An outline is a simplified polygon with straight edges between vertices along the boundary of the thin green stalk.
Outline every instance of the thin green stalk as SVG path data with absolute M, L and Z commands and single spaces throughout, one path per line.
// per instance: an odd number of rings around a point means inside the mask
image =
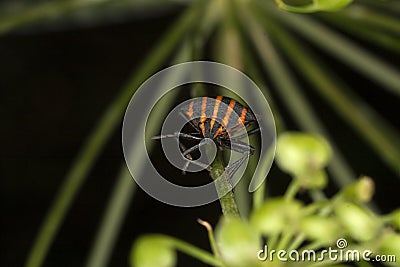
M 37 237 L 27 259 L 26 266 L 31 267 L 41 266 L 49 248 L 72 202 L 84 181 L 91 167 L 94 163 L 112 132 L 121 116 L 127 101 L 126 91 L 124 91 L 110 106 L 97 125 L 94 130 L 85 143 L 84 147 L 78 155 L 64 181 L 49 211 L 44 220 Z M 131 93 L 132 87 L 129 87 L 129 94 Z
M 195 4 L 188 10 L 185 13 L 165 36 L 158 46 L 142 66 L 137 74 L 130 79 L 120 93 L 105 112 L 91 134 L 86 141 L 84 146 L 74 162 L 53 204 L 45 218 L 37 237 L 25 263 L 27 267 L 36 267 L 41 266 L 52 242 L 72 202 L 84 181 L 89 171 L 115 128 L 120 120 L 127 104 L 131 96 L 141 83 L 155 71 L 170 53 L 176 47 L 176 43 L 182 39 L 182 35 L 196 22 L 199 4 Z
M 264 202 L 266 193 L 265 194 L 266 188 L 266 186 L 264 182 L 260 187 L 256 189 L 256 190 L 253 194 L 253 210 L 256 210 L 260 208 Z
M 31 23 L 51 18 L 56 18 L 61 15 L 83 8 L 95 5 L 102 4 L 109 0 L 99 0 L 95 1 L 83 0 L 63 0 L 61 1 L 53 1 L 40 3 L 25 9 L 21 11 L 16 14 L 9 15 L 5 17 L 0 18 L 0 34 L 3 34 L 16 28 Z
M 214 180 L 221 176 L 223 176 L 219 179 L 219 183 L 215 183 L 217 192 L 218 193 L 223 215 L 226 217 L 240 217 L 238 208 L 237 207 L 231 185 L 225 172 L 224 174 L 225 168 L 223 164 L 221 152 L 219 151 L 216 156 L 211 166 L 211 175 Z M 224 196 L 221 192 L 225 192 L 228 191 Z
M 204 60 L 205 46 L 210 37 L 210 36 L 215 28 L 219 23 L 221 19 L 221 13 L 220 15 L 221 10 L 219 6 L 219 1 L 209 1 L 209 3 L 204 9 L 202 13 L 202 18 L 199 22 L 196 28 L 192 31 L 188 37 L 188 41 L 191 42 L 192 50 L 192 60 Z
M 96 267 L 107 266 L 110 256 L 118 235 L 121 225 L 129 207 L 130 201 L 133 198 L 137 184 L 133 181 L 132 177 L 125 164 L 122 165 L 121 172 L 118 176 L 117 181 L 115 185 L 102 220 L 101 221 L 101 225 L 88 258 L 87 267 Z
M 286 126 L 282 116 L 276 104 L 268 87 L 261 77 L 262 76 L 253 56 L 250 52 L 251 48 L 245 45 L 245 41 L 242 35 L 242 44 L 243 48 L 242 53 L 244 54 L 245 64 L 245 68 L 251 78 L 258 86 L 267 100 L 273 114 L 275 122 L 276 130 L 278 134 L 283 132 L 286 130 Z
M 290 229 L 283 232 L 278 244 L 275 251 L 284 250 L 288 247 L 288 245 L 293 238 L 294 232 L 296 232 L 292 229 Z M 286 251 L 288 251 L 287 249 Z
M 354 175 L 343 158 L 327 132 L 314 114 L 315 114 L 312 110 L 311 106 L 301 92 L 294 79 L 287 68 L 279 57 L 277 52 L 272 45 L 262 29 L 250 14 L 242 18 L 246 23 L 247 29 L 254 44 L 260 56 L 262 62 L 267 72 L 269 72 L 277 88 L 277 91 L 281 96 L 288 109 L 299 124 L 304 130 L 320 134 L 326 138 L 327 138 L 334 151 L 334 156 L 331 161 L 329 167 L 337 183 L 342 186 L 351 183 L 353 180 Z M 253 14 L 257 12 L 254 10 Z
M 300 187 L 300 183 L 298 182 L 298 178 L 297 180 L 296 178 L 292 180 L 287 189 L 284 196 L 286 201 L 288 201 L 294 199 L 295 196 L 298 191 L 299 191 Z
M 273 235 L 269 237 L 267 241 L 268 245 L 269 248 L 274 249 L 276 250 L 280 235 L 279 233 L 274 233 Z
M 372 7 L 376 10 L 380 10 L 395 14 L 395 13 L 400 14 L 400 2 L 396 0 L 388 1 L 365 0 L 359 0 L 358 2 L 364 6 L 368 7 Z
M 215 56 L 219 61 L 243 72 L 243 60 L 241 50 L 241 44 L 237 30 L 233 11 L 234 7 L 234 1 L 224 0 L 219 2 L 221 11 L 222 20 L 218 30 L 218 39 L 216 47 Z M 248 191 L 249 179 L 246 179 L 251 168 L 247 168 L 243 178 L 240 181 L 235 187 L 235 199 L 240 215 L 244 218 L 248 217 L 250 210 L 250 195 Z M 224 90 L 223 95 L 230 97 L 235 98 L 235 94 L 228 90 Z M 235 89 L 241 91 L 239 92 L 245 96 L 250 94 L 241 88 L 242 86 L 238 85 Z
M 309 193 L 314 202 L 318 202 L 323 201 L 327 199 L 325 195 L 321 190 L 313 189 L 314 190 L 310 190 Z
M 364 27 L 368 26 L 377 28 L 381 31 L 389 31 L 393 34 L 398 35 L 400 34 L 400 21 L 398 18 L 390 16 L 390 14 L 382 14 L 377 12 L 373 9 L 355 3 L 347 8 L 342 10 L 342 11 L 337 13 L 338 17 L 336 18 L 339 20 L 346 17 L 355 22 L 356 21 L 362 22 L 364 25 Z
M 366 50 L 314 20 L 307 17 L 280 11 L 275 8 L 266 1 L 262 1 L 263 5 L 257 5 L 259 9 L 261 8 L 269 14 L 274 16 L 280 21 L 323 49 L 340 59 L 347 64 L 374 81 L 383 86 L 383 88 L 399 96 L 400 96 L 400 73 L 398 69 L 383 61 Z M 268 17 L 264 12 L 261 16 Z
M 220 21 L 220 11 L 218 7 L 218 1 L 209 1 L 209 3 L 202 13 L 202 18 L 197 26 L 189 35 L 187 39 L 191 44 L 192 49 L 192 53 L 191 60 L 196 61 L 204 60 L 205 46 L 211 35 L 215 27 Z M 204 83 L 195 83 L 190 86 L 190 97 L 198 97 L 207 95 L 206 84 Z M 200 72 L 195 74 L 201 76 Z M 199 72 L 202 70 L 196 70 Z
M 284 131 L 285 127 L 284 122 L 276 106 L 275 106 L 268 88 L 262 80 L 261 75 L 258 70 L 258 69 L 255 65 L 254 59 L 250 56 L 249 50 L 244 47 L 242 52 L 245 56 L 243 57 L 246 59 L 245 64 L 245 68 L 248 72 L 249 75 L 255 82 L 259 87 L 268 101 L 269 104 L 273 113 L 276 127 L 276 130 L 278 134 Z M 262 185 L 253 193 L 253 209 L 255 210 L 259 208 L 264 201 L 266 193 L 266 181 L 264 181 Z M 255 161 L 249 161 L 249 165 L 250 169 L 255 170 L 255 166 L 250 166 Z M 259 164 L 264 164 L 268 160 L 264 159 L 260 159 Z M 268 154 L 264 156 L 268 158 Z M 259 156 L 256 153 L 255 157 Z
M 118 181 L 114 189 L 100 225 L 95 241 L 88 258 L 86 266 L 89 267 L 96 267 L 107 266 L 114 244 L 125 215 L 127 211 L 128 206 L 134 194 L 129 189 L 133 185 L 127 185 L 126 176 L 128 176 L 131 184 L 135 184 L 129 172 L 127 172 L 125 162 L 121 168 L 121 173 L 117 179 Z M 157 114 L 151 114 L 148 120 L 146 132 L 151 136 L 156 136 L 159 127 L 162 123 L 163 117 L 158 114 L 166 114 L 171 108 L 173 101 L 177 96 L 177 91 L 172 91 L 164 96 L 162 103 L 157 106 Z M 172 62 L 175 64 L 185 62 L 190 58 L 191 48 L 188 41 L 186 40 Z M 143 166 L 143 163 L 146 151 L 134 151 L 136 155 L 134 165 L 137 166 Z M 150 151 L 155 144 L 155 142 L 150 142 L 147 147 Z M 135 139 L 133 148 L 138 148 L 140 144 L 135 144 L 140 141 Z M 175 80 L 178 78 L 169 76 L 164 79 Z
M 217 55 L 219 59 L 227 64 L 245 72 L 247 75 L 251 74 L 250 68 L 247 66 L 254 63 L 249 54 L 250 49 L 246 46 L 246 42 L 240 32 L 240 23 L 237 19 L 241 9 L 238 1 L 232 0 L 234 1 L 224 1 L 225 6 L 224 11 L 224 23 L 221 25 L 219 41 L 217 47 Z M 260 173 L 266 174 L 271 163 L 270 153 L 267 153 L 264 158 L 260 158 L 258 162 L 256 160 L 259 156 L 259 152 L 257 149 L 255 153 L 249 160 L 248 165 L 246 169 L 244 179 L 235 187 L 235 197 L 242 217 L 247 217 L 249 210 L 251 200 L 248 190 L 250 180 L 253 175 L 256 168 L 257 167 L 261 169 Z M 261 204 L 263 202 L 265 193 L 265 182 L 253 194 L 253 202 L 256 206 Z M 261 88 L 264 95 L 269 101 L 272 106 L 271 97 L 264 83 L 259 78 L 257 83 Z M 251 96 L 253 92 L 248 91 L 245 87 L 238 86 L 240 93 L 245 96 Z M 249 141 L 257 141 L 254 135 Z M 253 75 L 256 69 L 253 65 Z M 259 142 L 252 145 L 259 146 Z M 274 112 L 275 116 L 280 116 Z M 260 163 L 260 167 L 256 165 Z
M 175 238 L 169 236 L 161 235 L 151 235 L 164 240 L 169 243 L 172 247 L 180 251 L 201 261 L 206 264 L 208 264 L 214 266 L 224 266 L 223 262 L 218 259 L 211 254 L 207 251 L 201 249 L 191 244 Z
M 55 19 L 63 19 L 69 16 L 75 12 L 79 12 L 83 10 L 90 12 L 99 7 L 103 10 L 110 9 L 115 5 L 115 1 L 105 0 L 60 0 L 58 1 L 47 1 L 31 4 L 35 1 L 24 1 L 29 3 L 22 9 L 17 10 L 9 14 L 0 14 L 0 34 L 4 34 L 11 31 L 27 25 L 31 26 L 36 23 L 45 21 L 48 22 Z M 119 4 L 124 3 L 130 7 L 133 11 L 140 10 L 144 8 L 162 4 L 165 6 L 174 4 L 167 1 L 161 0 L 143 0 L 139 1 L 121 0 L 117 3 Z M 0 6 L 0 8 L 7 8 L 7 2 Z
M 117 237 L 130 203 L 134 195 L 134 189 L 136 188 L 136 184 L 127 168 L 125 163 L 123 163 L 116 184 L 114 188 L 102 219 L 92 248 L 89 254 L 86 266 L 89 267 L 98 267 L 107 266 Z M 156 135 L 159 126 L 162 122 L 162 117 L 158 115 L 149 116 L 147 131 L 150 137 Z M 171 94 L 166 94 L 163 99 L 163 105 L 158 105 L 157 110 L 162 114 L 167 113 L 172 103 L 177 94 L 174 90 Z M 134 151 L 135 155 L 139 155 L 135 159 L 134 166 L 143 166 L 146 154 L 146 151 Z M 137 144 L 140 140 L 135 140 L 132 148 L 136 149 L 141 146 Z M 150 151 L 155 144 L 155 142 L 150 142 L 147 147 Z
M 207 222 L 200 219 L 198 219 L 198 222 L 205 227 L 207 231 L 210 244 L 211 250 L 216 257 L 220 257 L 220 254 L 218 250 L 216 242 L 214 237 L 214 233 L 212 228 L 210 224 Z
M 301 45 L 281 28 L 275 25 L 269 29 L 271 29 L 278 42 L 281 47 L 285 48 L 290 58 L 300 72 L 314 85 L 312 88 L 325 98 L 344 120 L 348 121 L 350 126 L 354 128 L 371 146 L 386 162 L 395 172 L 400 173 L 400 137 L 392 127 L 368 105 L 349 90 L 346 85 L 340 82 L 340 78 L 334 76 L 323 63 L 316 59 L 306 48 Z M 273 24 L 269 23 L 270 27 Z
M 303 233 L 298 233 L 300 234 L 296 235 L 295 239 L 292 241 L 287 249 L 287 251 L 296 250 L 300 247 L 300 246 L 306 239 L 306 235 Z
M 335 15 L 328 13 L 320 14 L 320 18 L 337 27 L 344 31 L 348 32 L 371 43 L 382 47 L 398 54 L 400 54 L 400 40 L 392 35 L 383 32 L 372 27 L 365 27 L 364 22 L 353 19 L 349 19 L 343 16 L 340 19 Z
M 300 254 L 304 251 L 308 250 L 312 250 L 317 251 L 317 250 L 325 245 L 325 241 L 314 241 L 310 243 L 305 246 L 303 246 L 299 252 Z

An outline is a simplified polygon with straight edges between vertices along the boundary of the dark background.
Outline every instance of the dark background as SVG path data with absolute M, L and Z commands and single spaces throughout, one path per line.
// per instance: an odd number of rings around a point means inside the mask
M 89 133 L 131 73 L 136 70 L 154 45 L 180 12 L 176 10 L 148 19 L 127 19 L 122 22 L 78 28 L 62 28 L 58 30 L 33 31 L 26 29 L 0 36 L 0 110 L 1 120 L 0 135 L 1 214 L 0 253 L 2 266 L 22 266 L 44 217 L 59 189 L 67 172 Z M 81 191 L 75 200 L 50 250 L 44 266 L 79 266 L 84 263 L 123 160 L 121 145 L 121 127 L 117 127 L 116 131 L 97 161 Z M 147 195 L 138 188 L 120 234 L 109 266 L 127 266 L 129 251 L 135 238 L 144 233 L 161 232 L 183 239 L 208 250 L 208 242 L 205 230 L 195 222 L 197 218 L 203 218 L 215 225 L 220 215 L 219 204 L 215 203 L 197 208 L 177 208 L 160 203 Z M 357 175 L 366 174 L 373 177 L 377 185 L 375 200 L 382 212 L 387 212 L 399 206 L 400 202 L 398 196 L 400 185 L 398 176 L 391 172 L 371 149 L 316 96 L 305 90 L 314 107 L 336 141 Z M 363 77 L 351 72 L 333 59 L 322 53 L 335 69 L 366 100 L 399 129 L 399 103 L 397 99 Z M 273 195 L 278 195 L 284 191 L 288 178 L 277 170 L 274 165 L 269 183 Z M 284 110 L 283 114 L 290 130 L 296 130 L 297 125 Z M 190 264 L 190 258 L 179 254 L 181 266 Z M 381 54 L 394 65 L 400 62 L 397 57 Z M 333 193 L 338 189 L 333 185 L 327 192 Z M 205 266 L 196 261 L 190 266 Z M 370 46 L 377 54 L 381 52 Z M 282 106 L 278 100 L 277 105 Z

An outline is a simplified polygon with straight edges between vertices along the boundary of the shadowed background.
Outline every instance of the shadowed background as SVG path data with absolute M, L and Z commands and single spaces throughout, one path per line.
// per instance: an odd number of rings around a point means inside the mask
M 183 11 L 183 6 L 175 5 L 167 11 L 159 12 L 150 16 L 130 16 L 77 26 L 62 23 L 54 25 L 43 23 L 42 27 L 25 27 L 0 36 L 0 113 L 2 118 L 0 164 L 1 186 L 1 231 L 0 235 L 2 266 L 19 266 L 23 265 L 45 215 L 60 188 L 64 178 L 79 150 L 104 111 L 132 73 L 136 71 L 162 35 Z M 121 119 L 118 125 L 74 201 L 50 249 L 43 266 L 81 266 L 85 262 L 123 159 L 121 144 Z M 197 218 L 205 219 L 215 225 L 221 215 L 218 202 L 196 208 L 177 208 L 160 203 L 137 189 L 119 235 L 108 266 L 128 266 L 128 257 L 132 243 L 140 234 L 153 232 L 169 234 L 185 240 L 208 250 L 206 231 L 196 222 Z M 311 91 L 302 77 L 298 75 L 299 83 L 324 124 L 338 144 L 344 156 L 357 175 L 365 174 L 373 177 L 376 184 L 376 194 L 374 199 L 381 212 L 385 213 L 399 206 L 400 202 L 398 196 L 400 185 L 399 177 L 384 164 L 379 156 L 348 126 Z M 321 59 L 329 64 L 339 76 L 347 82 L 361 98 L 371 105 L 399 131 L 400 127 L 398 99 L 372 82 L 312 44 L 307 45 L 315 49 Z M 399 55 L 390 53 L 343 32 L 352 40 L 395 66 L 399 66 Z M 274 166 L 268 180 L 271 195 L 277 195 L 283 192 L 289 179 Z M 274 102 L 279 108 L 289 130 L 299 130 L 296 122 L 285 109 L 281 99 Z M 179 266 L 206 266 L 179 253 Z M 209 52 L 205 52 L 202 59 L 215 60 Z M 327 193 L 334 193 L 338 188 L 332 183 Z M 176 101 L 185 100 L 189 95 L 183 92 Z M 178 179 L 189 179 L 178 175 L 179 171 L 175 171 Z M 164 66 L 171 65 L 165 61 Z M 160 148 L 156 145 L 157 154 Z

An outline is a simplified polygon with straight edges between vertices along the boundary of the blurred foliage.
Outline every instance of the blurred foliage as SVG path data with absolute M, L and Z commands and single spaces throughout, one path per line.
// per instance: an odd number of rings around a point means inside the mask
M 69 208 L 92 166 L 121 119 L 129 99 L 142 82 L 166 64 L 202 59 L 211 46 L 212 58 L 242 70 L 257 83 L 271 104 L 279 131 L 285 130 L 287 120 L 293 119 L 300 129 L 323 137 L 325 141 L 304 135 L 291 135 L 278 154 L 278 164 L 294 178 L 284 199 L 279 198 L 264 203 L 264 187 L 253 195 L 256 209 L 251 213 L 251 227 L 243 221 L 223 221 L 218 227 L 217 242 L 233 242 L 231 247 L 218 248 L 224 260 L 235 259 L 235 236 L 225 236 L 235 228 L 242 229 L 237 234 L 252 243 L 256 235 L 270 238 L 275 246 L 298 248 L 306 239 L 315 240 L 324 235 L 324 241 L 335 239 L 340 231 L 360 249 L 369 246 L 379 251 L 391 251 L 398 248 L 398 234 L 387 224 L 399 225 L 399 212 L 382 217 L 369 211 L 363 203 L 371 199 L 373 184 L 367 177 L 355 182 L 353 171 L 341 153 L 340 142 L 334 138 L 327 128 L 328 122 L 323 120 L 307 97 L 310 91 L 321 99 L 321 103 L 340 117 L 342 122 L 358 135 L 397 178 L 400 172 L 400 137 L 395 124 L 382 116 L 378 110 L 359 95 L 360 88 L 351 87 L 347 78 L 330 64 L 329 59 L 344 65 L 364 80 L 372 83 L 384 93 L 398 98 L 400 94 L 400 71 L 389 59 L 400 56 L 400 2 L 395 0 L 382 1 L 368 0 L 349 1 L 343 0 L 275 1 L 283 10 L 300 12 L 333 11 L 350 4 L 341 11 L 301 15 L 282 11 L 270 0 L 215 0 L 211 1 L 169 0 L 65 0 L 21 1 L 11 0 L 0 3 L 0 34 L 13 34 L 49 31 L 127 21 L 132 18 L 149 18 L 174 10 L 184 10 L 181 16 L 163 36 L 143 63 L 126 83 L 99 121 L 80 152 L 43 224 L 27 262 L 27 266 L 41 266 L 54 238 Z M 87 266 L 106 266 L 125 213 L 134 191 L 127 169 L 122 165 L 119 177 L 101 223 L 95 243 L 88 259 Z M 321 190 L 326 184 L 327 176 L 323 167 L 332 154 L 328 165 L 330 177 L 339 186 L 346 186 L 333 199 L 325 201 Z M 292 199 L 299 189 L 309 190 L 315 201 L 307 206 Z M 176 248 L 176 242 L 156 242 L 171 265 L 174 261 L 168 249 Z M 190 252 L 215 265 L 223 264 L 221 260 L 193 248 Z M 249 207 L 250 197 L 237 188 L 238 206 Z M 286 150 L 303 159 L 303 164 L 299 166 L 285 160 Z M 272 218 L 270 232 L 264 232 L 255 226 L 268 221 L 264 213 Z M 389 54 L 386 58 L 359 44 L 361 39 L 369 46 Z M 282 225 L 293 228 L 282 230 L 279 223 L 295 220 L 297 223 Z M 289 214 L 275 210 L 282 205 L 294 212 Z M 309 147 L 316 148 L 309 156 L 304 149 Z M 304 142 L 308 142 L 305 146 L 286 146 Z M 162 107 L 167 111 L 173 98 Z M 156 117 L 149 124 L 160 125 Z M 244 249 L 243 254 L 243 261 L 248 260 Z M 363 225 L 357 228 L 352 222 Z
M 371 211 L 366 205 L 373 195 L 373 181 L 368 177 L 361 177 L 352 184 L 345 187 L 330 199 L 315 200 L 308 205 L 294 198 L 297 193 L 313 190 L 316 182 L 302 183 L 293 193 L 293 184 L 297 184 L 296 178 L 297 174 L 290 169 L 293 179 L 286 192 L 285 196 L 267 199 L 260 207 L 252 211 L 248 222 L 235 217 L 223 217 L 216 227 L 215 240 L 210 239 L 211 243 L 216 242 L 217 246 L 214 256 L 216 261 L 212 266 L 250 266 L 324 266 L 329 266 L 342 263 L 357 262 L 356 257 L 339 257 L 338 251 L 346 252 L 352 250 L 357 250 L 362 256 L 364 251 L 371 250 L 370 260 L 373 261 L 376 255 L 394 256 L 391 261 L 383 263 L 388 266 L 400 266 L 394 259 L 400 255 L 400 239 L 399 228 L 396 222 L 398 211 L 382 216 Z M 325 140 L 315 136 L 297 133 L 285 133 L 278 140 L 277 153 L 289 150 L 298 150 L 303 152 L 295 162 L 290 156 L 278 158 L 278 165 L 283 166 L 292 166 L 294 171 L 301 170 L 302 175 L 315 172 L 314 157 L 327 145 Z M 144 246 L 157 248 L 159 243 L 165 242 L 165 237 L 159 237 L 149 243 L 148 239 L 143 238 L 136 241 L 133 251 L 133 256 L 132 266 L 161 266 L 151 263 L 163 259 L 165 253 L 159 253 L 155 250 L 142 251 L 140 248 Z M 302 260 L 303 251 L 313 250 L 316 254 L 306 260 Z M 176 249 L 181 250 L 172 242 L 167 246 L 162 247 L 170 252 Z M 286 254 L 279 256 L 287 260 L 280 260 L 275 252 L 284 250 Z M 336 250 L 336 254 L 329 254 L 321 251 L 330 249 Z M 176 266 L 172 261 L 165 261 L 165 267 Z M 320 179 L 311 174 L 309 180 Z M 362 266 L 372 266 L 369 262 L 365 261 Z M 188 254 L 201 260 L 197 255 L 189 252 Z M 326 150 L 319 156 L 326 158 Z M 323 164 L 319 170 L 325 172 Z M 300 254 L 289 254 L 295 250 Z M 209 252 L 202 251 L 205 257 Z
M 321 11 L 336 11 L 341 9 L 345 7 L 350 4 L 354 0 L 321 0 L 303 1 L 295 0 L 289 1 L 275 0 L 276 4 L 282 9 L 288 11 L 303 13 L 307 13 Z

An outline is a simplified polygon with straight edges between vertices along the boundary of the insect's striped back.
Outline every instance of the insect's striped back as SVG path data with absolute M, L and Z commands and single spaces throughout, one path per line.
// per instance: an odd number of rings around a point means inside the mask
M 214 139 L 218 136 L 239 126 L 239 122 L 243 123 L 246 127 L 251 122 L 255 122 L 255 116 L 249 108 L 245 107 L 235 100 L 224 96 L 218 96 L 215 98 L 207 97 L 195 98 L 182 108 L 182 112 L 202 134 L 205 137 Z M 234 111 L 237 115 L 237 117 L 232 115 Z

